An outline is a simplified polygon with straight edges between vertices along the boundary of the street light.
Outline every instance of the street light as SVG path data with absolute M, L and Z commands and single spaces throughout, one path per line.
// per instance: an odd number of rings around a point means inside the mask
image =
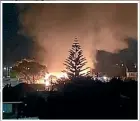
M 4 67 L 4 70 L 6 70 L 6 67 Z
M 122 64 L 122 66 L 124 66 L 126 70 L 127 72 L 128 70 L 128 69 L 126 65 L 127 64 Z

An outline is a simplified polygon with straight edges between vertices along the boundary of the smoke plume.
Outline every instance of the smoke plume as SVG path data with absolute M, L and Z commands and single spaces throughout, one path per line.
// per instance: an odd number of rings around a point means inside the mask
M 20 12 L 20 20 L 22 33 L 26 34 L 32 37 L 40 49 L 36 48 L 33 52 L 37 59 L 48 66 L 48 70 L 51 72 L 58 72 L 64 69 L 63 63 L 69 54 L 68 51 L 71 47 L 72 44 L 75 37 L 77 37 L 80 43 L 84 53 L 83 53 L 86 58 L 88 62 L 87 66 L 94 67 L 96 60 L 96 50 L 104 50 L 113 53 L 128 47 L 127 43 L 124 40 L 129 37 L 137 39 L 137 4 L 107 4 L 101 4 L 97 3 L 91 4 L 50 4 L 37 4 L 19 4 Z

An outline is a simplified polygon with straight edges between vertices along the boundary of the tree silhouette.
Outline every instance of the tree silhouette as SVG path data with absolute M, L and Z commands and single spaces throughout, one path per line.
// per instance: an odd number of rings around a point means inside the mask
M 21 81 L 28 83 L 37 83 L 38 80 L 46 76 L 45 75 L 47 72 L 48 74 L 47 67 L 43 65 L 42 65 L 37 62 L 33 60 L 26 59 L 22 59 L 22 60 L 18 62 L 13 66 L 12 70 L 16 72 L 17 73 L 17 77 L 20 79 L 21 79 Z
M 64 64 L 66 67 L 66 71 L 68 75 L 68 76 L 71 80 L 71 78 L 76 78 L 81 76 L 85 76 L 84 75 L 89 73 L 87 70 L 87 73 L 84 73 L 85 70 L 89 69 L 89 67 L 85 68 L 84 67 L 86 64 L 87 63 L 85 57 L 83 57 L 83 52 L 79 43 L 78 42 L 77 37 L 74 41 L 74 44 L 73 42 L 72 47 L 69 51 L 69 55 L 67 59 L 66 59 Z

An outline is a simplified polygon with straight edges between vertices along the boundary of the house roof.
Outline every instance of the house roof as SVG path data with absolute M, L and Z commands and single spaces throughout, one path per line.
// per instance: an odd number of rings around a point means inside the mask
M 26 95 L 25 94 L 33 92 L 36 92 L 38 90 L 44 90 L 45 85 L 43 84 L 29 84 L 21 83 L 13 87 L 7 87 L 3 88 L 3 101 L 6 102 L 19 102 L 21 99 L 22 98 Z
M 128 72 L 137 72 L 137 68 L 127 68 L 128 70 Z
M 15 104 L 24 103 L 20 101 L 19 101 L 17 102 L 3 102 L 3 104 Z
M 45 84 L 28 84 L 28 86 L 35 90 L 44 90 L 45 88 Z

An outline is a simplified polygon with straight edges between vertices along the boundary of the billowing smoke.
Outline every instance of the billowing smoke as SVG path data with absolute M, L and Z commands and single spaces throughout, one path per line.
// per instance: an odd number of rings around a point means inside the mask
M 22 26 L 21 28 L 23 33 L 29 36 L 33 37 L 33 39 L 36 43 L 41 49 L 36 48 L 33 53 L 41 62 L 47 64 L 49 72 L 58 72 L 64 69 L 63 63 L 65 59 L 66 59 L 68 55 L 68 51 L 71 47 L 72 44 L 75 37 L 77 37 L 82 47 L 85 56 L 88 62 L 88 66 L 93 67 L 96 61 L 96 50 L 104 50 L 110 52 L 117 52 L 122 49 L 127 48 L 128 46 L 125 40 L 127 37 L 131 37 L 137 39 L 137 4 L 100 4 L 96 3 L 92 4 L 60 4 L 19 4 L 20 12 L 20 21 Z

